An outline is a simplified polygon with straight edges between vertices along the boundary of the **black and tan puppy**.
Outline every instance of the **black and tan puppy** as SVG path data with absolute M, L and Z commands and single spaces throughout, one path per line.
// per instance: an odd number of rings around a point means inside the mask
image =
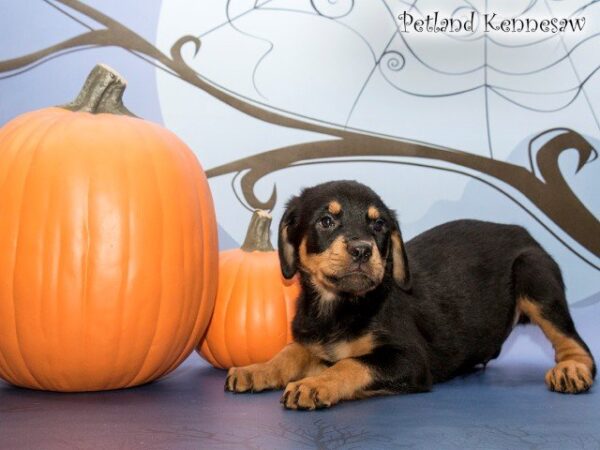
M 336 181 L 306 189 L 288 203 L 279 231 L 279 251 L 283 274 L 288 279 L 299 271 L 302 288 L 292 326 L 294 340 L 269 362 L 229 370 L 225 388 L 230 391 L 243 392 L 286 388 L 281 401 L 289 409 L 312 409 L 332 406 L 340 401 L 376 395 L 428 391 L 431 386 L 493 359 L 516 323 L 531 322 L 539 326 L 553 345 L 557 364 L 547 372 L 545 382 L 551 390 L 566 393 L 585 392 L 591 387 L 596 371 L 592 355 L 576 331 L 568 310 L 561 273 L 556 263 L 522 227 L 469 220 L 464 220 L 443 224 L 416 237 L 404 245 L 395 215 L 370 188 L 352 181 Z

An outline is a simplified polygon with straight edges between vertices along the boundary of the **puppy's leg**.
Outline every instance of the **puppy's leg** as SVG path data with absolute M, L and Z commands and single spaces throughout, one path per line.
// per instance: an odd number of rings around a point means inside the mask
M 225 390 L 235 392 L 257 392 L 272 389 L 281 389 L 289 382 L 309 375 L 316 374 L 326 367 L 304 347 L 297 343 L 292 343 L 287 346 L 268 362 L 241 367 L 234 367 L 229 370 L 225 383 Z
M 370 354 L 355 358 L 342 359 L 316 376 L 309 377 L 288 384 L 280 402 L 288 409 L 313 409 L 329 407 L 343 400 L 349 400 L 368 397 L 375 395 L 428 391 L 431 387 L 431 375 L 417 352 L 412 354 L 406 350 L 382 346 L 376 349 Z
M 532 323 L 538 325 L 554 347 L 556 366 L 547 372 L 545 381 L 550 390 L 565 393 L 578 393 L 587 391 L 592 385 L 596 372 L 594 360 L 587 346 L 577 332 L 570 315 L 565 297 L 564 286 L 558 266 L 550 256 L 540 248 L 533 248 L 527 250 L 516 259 L 513 269 L 518 312 L 528 317 Z

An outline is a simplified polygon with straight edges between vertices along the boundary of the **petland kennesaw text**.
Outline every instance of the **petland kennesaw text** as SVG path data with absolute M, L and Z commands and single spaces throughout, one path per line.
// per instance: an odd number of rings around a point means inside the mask
M 569 32 L 582 32 L 586 23 L 586 17 L 572 18 L 514 18 L 502 19 L 495 13 L 486 13 L 481 16 L 485 32 L 491 32 L 495 31 L 516 33 L 523 32 L 541 32 L 546 33 Z M 478 30 L 479 24 L 477 13 L 473 10 L 469 15 L 460 18 L 454 17 L 449 18 L 441 17 L 438 11 L 416 19 L 412 14 L 405 11 L 397 16 L 400 22 L 399 31 L 406 33 L 412 31 L 419 32 L 440 32 L 444 33 L 451 32 L 473 32 Z

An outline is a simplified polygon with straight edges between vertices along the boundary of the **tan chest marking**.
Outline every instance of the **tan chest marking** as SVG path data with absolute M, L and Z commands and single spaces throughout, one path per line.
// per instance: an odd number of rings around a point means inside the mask
M 328 344 L 311 344 L 307 346 L 311 353 L 320 359 L 332 362 L 335 362 L 343 359 L 362 356 L 371 352 L 375 346 L 375 340 L 372 334 L 367 334 L 357 339 L 350 341 L 339 341 Z

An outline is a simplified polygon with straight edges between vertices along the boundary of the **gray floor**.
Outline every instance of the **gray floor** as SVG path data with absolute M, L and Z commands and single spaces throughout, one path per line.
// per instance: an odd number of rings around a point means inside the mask
M 233 395 L 223 391 L 224 372 L 209 367 L 195 354 L 165 379 L 139 388 L 101 393 L 65 394 L 32 391 L 14 388 L 0 382 L 0 449 L 138 449 L 166 448 L 254 449 L 353 448 L 359 449 L 396 448 L 461 449 L 468 448 L 493 449 L 537 448 L 542 449 L 600 449 L 600 384 L 586 394 L 574 396 L 555 394 L 546 390 L 543 381 L 544 372 L 552 364 L 551 350 L 535 327 L 528 327 L 511 336 L 500 359 L 491 363 L 487 369 L 436 386 L 432 393 L 371 399 L 342 404 L 330 410 L 313 412 L 293 412 L 283 410 L 278 403 L 279 393 Z M 599 304 L 573 311 L 576 321 L 597 355 Z

